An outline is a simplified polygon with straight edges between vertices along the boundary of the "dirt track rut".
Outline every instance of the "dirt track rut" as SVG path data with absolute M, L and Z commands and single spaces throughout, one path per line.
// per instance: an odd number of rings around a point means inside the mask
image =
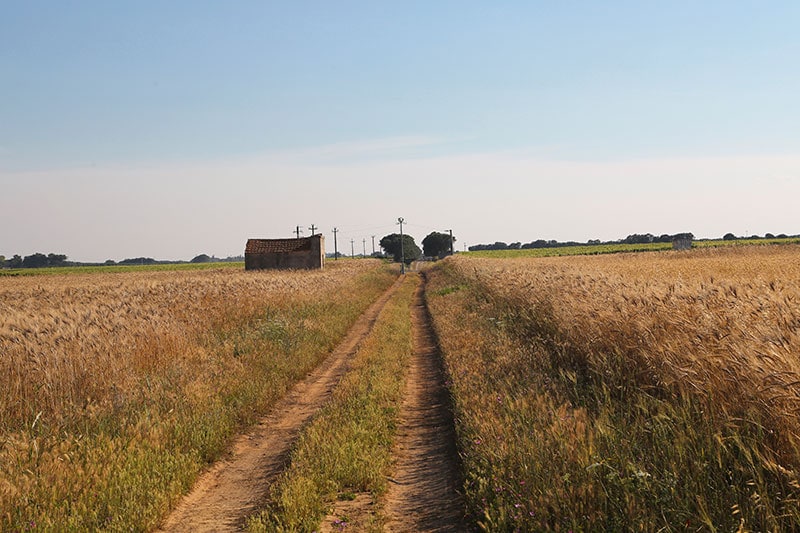
M 424 272 L 423 283 L 418 287 L 412 311 L 414 331 L 414 352 L 409 370 L 403 403 L 401 407 L 397 438 L 394 450 L 395 466 L 384 508 L 388 518 L 386 532 L 459 532 L 468 530 L 463 519 L 464 505 L 458 490 L 460 486 L 460 470 L 455 440 L 455 429 L 438 345 L 424 297 Z

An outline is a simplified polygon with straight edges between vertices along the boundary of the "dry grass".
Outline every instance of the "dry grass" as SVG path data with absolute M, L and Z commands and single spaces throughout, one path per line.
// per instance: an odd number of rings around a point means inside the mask
M 800 432 L 800 247 L 786 246 L 565 258 L 497 260 L 459 257 L 448 261 L 433 279 L 431 305 L 453 382 L 469 484 L 467 491 L 477 520 L 487 529 L 686 529 L 795 529 L 800 527 L 798 436 Z
M 220 270 L 0 278 L 0 510 L 0 529 L 29 528 L 69 530 L 151 528 L 203 465 L 215 458 L 235 431 L 264 411 L 288 386 L 320 361 L 344 334 L 359 314 L 390 284 L 394 276 L 375 261 L 343 261 L 317 272 L 251 272 Z

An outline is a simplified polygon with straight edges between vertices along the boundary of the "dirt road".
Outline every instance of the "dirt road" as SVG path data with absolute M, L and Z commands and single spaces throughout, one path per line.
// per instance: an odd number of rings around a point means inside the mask
M 347 370 L 349 362 L 363 340 L 369 333 L 381 310 L 400 284 L 398 279 L 357 321 L 344 340 L 320 366 L 278 403 L 270 414 L 247 433 L 236 440 L 228 457 L 218 462 L 200 477 L 193 489 L 167 518 L 159 531 L 175 532 L 240 531 L 246 518 L 261 508 L 268 497 L 270 486 L 284 468 L 291 447 L 303 426 L 327 401 L 333 389 Z
M 417 287 L 411 317 L 414 333 L 414 352 L 409 368 L 394 450 L 395 468 L 390 480 L 390 489 L 379 507 L 367 493 L 351 502 L 337 502 L 335 514 L 323 520 L 319 531 L 333 531 L 332 520 L 344 513 L 352 517 L 371 515 L 381 506 L 387 519 L 386 532 L 459 532 L 468 530 L 463 519 L 464 505 L 458 491 L 460 478 L 453 420 L 445 385 L 440 353 L 424 297 L 424 281 Z M 298 385 L 274 408 L 273 412 L 248 433 L 237 439 L 229 456 L 202 475 L 191 492 L 165 521 L 160 531 L 179 532 L 240 531 L 247 517 L 264 507 L 271 485 L 286 466 L 290 450 L 302 428 L 327 401 L 333 389 L 345 373 L 362 340 L 369 334 L 381 310 L 400 284 L 400 279 L 360 317 L 346 338 L 323 364 Z

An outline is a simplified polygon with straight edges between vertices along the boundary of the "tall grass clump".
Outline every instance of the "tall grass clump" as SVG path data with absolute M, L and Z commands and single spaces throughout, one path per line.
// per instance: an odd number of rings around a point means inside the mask
M 800 247 L 791 245 L 591 257 L 508 259 L 451 258 L 432 273 L 429 302 L 451 381 L 466 479 L 465 493 L 476 522 L 486 530 L 792 530 L 800 528 L 800 454 L 798 450 L 800 391 Z
M 249 531 L 315 531 L 338 498 L 352 498 L 359 493 L 368 493 L 374 503 L 385 490 L 398 411 L 402 396 L 405 370 L 413 350 L 410 314 L 410 306 L 420 278 L 415 274 L 408 274 L 397 292 L 382 311 L 369 337 L 361 344 L 348 373 L 334 392 L 331 401 L 303 432 L 291 456 L 291 465 L 271 490 L 271 506 L 251 519 L 248 526 Z M 379 517 L 373 516 L 356 526 L 360 530 L 379 527 Z M 346 527 L 353 518 L 341 515 L 336 519 L 341 527 Z
M 244 272 L 229 269 L 0 278 L 0 445 L 0 530 L 66 531 L 152 529 L 205 465 L 216 459 L 235 433 L 267 411 L 277 398 L 328 354 L 368 305 L 391 284 L 395 276 L 377 261 L 354 261 L 311 272 Z

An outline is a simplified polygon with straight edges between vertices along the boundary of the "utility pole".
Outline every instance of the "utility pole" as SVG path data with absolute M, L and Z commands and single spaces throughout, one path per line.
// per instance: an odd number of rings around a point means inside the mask
M 351 238 L 351 258 L 354 258 L 354 239 Z
M 313 223 L 308 229 L 310 229 L 311 233 L 311 236 L 314 236 L 315 234 L 315 230 L 318 229 Z
M 362 249 L 363 249 L 362 253 L 362 257 L 366 257 L 366 251 L 365 244 L 366 240 L 364 237 L 362 240 Z
M 297 227 L 296 225 L 296 236 L 298 240 L 300 237 L 300 233 L 302 233 L 302 229 L 301 231 L 299 224 Z
M 401 247 L 401 274 L 405 274 L 404 250 L 403 237 L 403 223 L 405 222 L 403 218 L 399 216 L 398 223 L 400 227 Z
M 375 235 L 373 235 L 371 236 L 372 240 L 372 254 L 374 257 L 375 253 Z
M 334 259 L 338 261 L 338 253 L 337 236 L 338 230 L 335 226 L 332 231 L 334 235 L 334 244 L 335 252 Z
M 452 229 L 449 230 L 450 240 L 450 255 L 453 255 L 454 251 L 453 246 L 453 240 Z

